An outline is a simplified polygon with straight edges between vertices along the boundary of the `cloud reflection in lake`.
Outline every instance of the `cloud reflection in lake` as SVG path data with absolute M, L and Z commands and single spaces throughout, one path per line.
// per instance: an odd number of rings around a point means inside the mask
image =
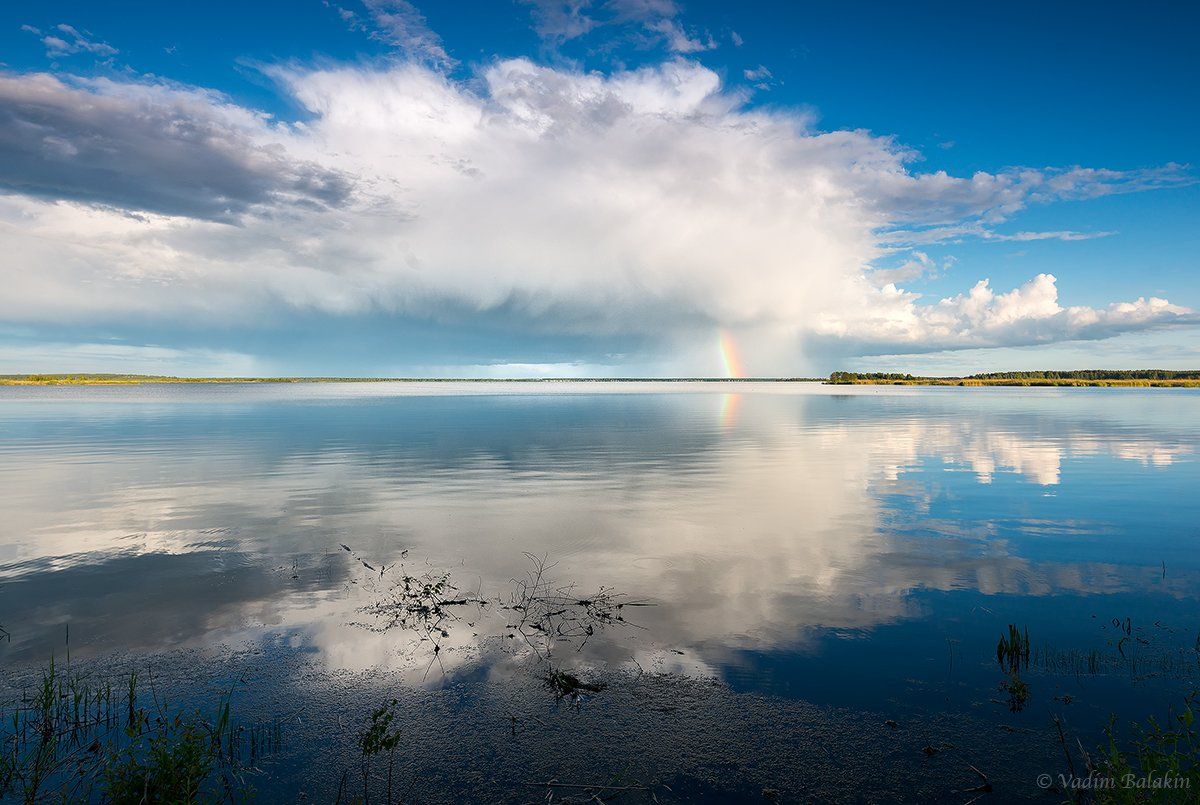
M 592 389 L 471 384 L 470 394 L 425 393 L 412 387 L 160 388 L 97 392 L 58 388 L 33 401 L 9 389 L 0 402 L 0 573 L 4 623 L 15 633 L 10 653 L 41 660 L 59 625 L 71 622 L 73 651 L 95 653 L 265 641 L 315 650 L 329 667 L 403 666 L 413 660 L 394 639 L 349 626 L 363 600 L 360 569 L 346 559 L 341 543 L 380 566 L 406 560 L 449 570 L 463 583 L 496 593 L 524 571 L 526 552 L 552 557 L 558 574 L 589 590 L 605 584 L 658 603 L 637 613 L 640 631 L 590 645 L 591 657 L 617 663 L 652 658 L 700 673 L 716 672 L 737 651 L 803 647 L 821 633 L 864 635 L 882 625 L 934 617 L 923 591 L 1030 597 L 1129 593 L 1154 580 L 1161 594 L 1192 599 L 1200 588 L 1187 490 L 1196 488 L 1197 396 L 1169 391 L 841 390 L 809 385 L 739 384 L 737 394 L 719 386 L 674 383 Z M 488 652 L 468 634 L 456 636 L 444 659 L 450 667 Z M 1130 513 L 1163 501 L 1151 533 Z

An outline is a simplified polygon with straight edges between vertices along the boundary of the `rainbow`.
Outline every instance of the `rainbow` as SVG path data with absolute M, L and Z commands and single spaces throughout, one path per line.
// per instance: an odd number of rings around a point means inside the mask
M 728 331 L 721 329 L 718 337 L 719 347 L 724 365 L 726 378 L 737 379 L 744 378 L 746 374 L 737 349 L 732 337 Z

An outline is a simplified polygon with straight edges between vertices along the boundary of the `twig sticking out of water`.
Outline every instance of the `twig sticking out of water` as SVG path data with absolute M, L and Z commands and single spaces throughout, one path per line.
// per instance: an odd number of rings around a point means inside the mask
M 993 787 L 989 780 L 988 776 L 973 765 L 968 764 L 968 766 L 981 780 L 980 784 L 971 788 L 963 789 L 956 793 L 987 793 L 993 791 Z
M 416 576 L 410 575 L 401 564 L 401 575 L 393 584 L 381 593 L 380 599 L 359 609 L 363 613 L 375 616 L 375 624 L 358 624 L 373 631 L 384 632 L 399 628 L 415 632 L 433 645 L 433 661 L 441 662 L 442 641 L 450 636 L 449 627 L 461 618 L 453 609 L 474 603 L 482 606 L 487 603 L 478 596 L 462 596 L 451 582 L 449 573 L 430 570 Z M 381 579 L 385 571 L 380 571 Z
M 358 610 L 374 618 L 373 622 L 355 624 L 380 633 L 400 628 L 417 634 L 420 641 L 432 644 L 432 654 L 426 674 L 435 662 L 441 664 L 442 641 L 450 637 L 451 630 L 461 618 L 456 608 L 475 604 L 481 611 L 490 603 L 517 616 L 507 626 L 510 638 L 518 635 L 542 664 L 550 666 L 545 679 L 558 698 L 576 698 L 586 692 L 597 692 L 600 688 L 550 664 L 555 648 L 565 643 L 580 651 L 597 632 L 612 625 L 640 627 L 625 618 L 626 607 L 649 606 L 649 602 L 631 599 L 603 585 L 590 595 L 582 595 L 573 583 L 563 584 L 551 578 L 550 572 L 555 566 L 543 555 L 525 554 L 531 564 L 524 576 L 512 580 L 512 588 L 506 597 L 484 598 L 480 589 L 464 594 L 452 583 L 450 572 L 428 568 L 417 576 L 407 570 L 402 560 L 379 570 L 356 554 L 349 546 L 341 545 L 351 558 L 379 577 L 367 579 L 363 588 L 375 592 L 375 600 Z M 390 571 L 386 587 L 383 583 L 384 575 Z
M 525 553 L 532 566 L 523 577 L 512 580 L 513 588 L 509 601 L 503 608 L 519 613 L 519 619 L 512 627 L 541 660 L 549 659 L 558 644 L 566 643 L 580 650 L 599 630 L 612 625 L 627 625 L 641 628 L 625 619 L 623 612 L 626 607 L 649 606 L 648 602 L 630 599 L 610 587 L 600 587 L 594 594 L 581 596 L 574 583 L 562 584 L 550 578 L 549 573 L 557 564 L 547 562 L 547 556 Z

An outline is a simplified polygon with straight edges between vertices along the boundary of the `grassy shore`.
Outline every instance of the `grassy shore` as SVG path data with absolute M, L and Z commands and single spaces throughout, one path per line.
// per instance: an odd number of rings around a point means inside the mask
M 320 383 L 440 382 L 447 383 L 512 382 L 545 383 L 586 382 L 715 382 L 719 383 L 742 382 L 825 382 L 825 378 L 653 378 L 454 378 L 356 377 L 189 377 L 111 374 L 31 374 L 27 375 L 0 375 L 0 385 L 21 386 L 76 385 L 197 384 L 222 384 L 243 383 L 252 384 Z
M 148 384 L 205 384 L 228 383 L 286 383 L 309 382 L 377 382 L 388 379 L 378 378 L 310 378 L 288 377 L 257 378 L 249 377 L 186 377 L 124 374 L 31 374 L 29 375 L 0 375 L 0 385 L 31 385 L 35 386 L 56 385 L 125 385 Z

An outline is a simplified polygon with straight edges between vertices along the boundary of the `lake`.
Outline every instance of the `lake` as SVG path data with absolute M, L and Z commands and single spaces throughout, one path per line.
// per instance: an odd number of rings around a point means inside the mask
M 387 383 L 0 387 L 0 627 L 10 704 L 53 656 L 98 680 L 138 671 L 181 707 L 226 694 L 246 724 L 269 724 L 278 739 L 252 775 L 261 800 L 333 801 L 363 790 L 356 735 L 379 702 L 396 698 L 404 728 L 394 776 L 408 797 L 423 801 L 566 801 L 590 787 L 622 801 L 969 800 L 984 775 L 1000 799 L 1063 799 L 1038 787 L 1037 775 L 1067 771 L 1056 719 L 1071 745 L 1100 746 L 1110 714 L 1122 725 L 1166 715 L 1200 684 L 1200 392 L 1168 389 L 936 388 L 770 383 Z M 996 658 L 1011 623 L 1027 649 Z

